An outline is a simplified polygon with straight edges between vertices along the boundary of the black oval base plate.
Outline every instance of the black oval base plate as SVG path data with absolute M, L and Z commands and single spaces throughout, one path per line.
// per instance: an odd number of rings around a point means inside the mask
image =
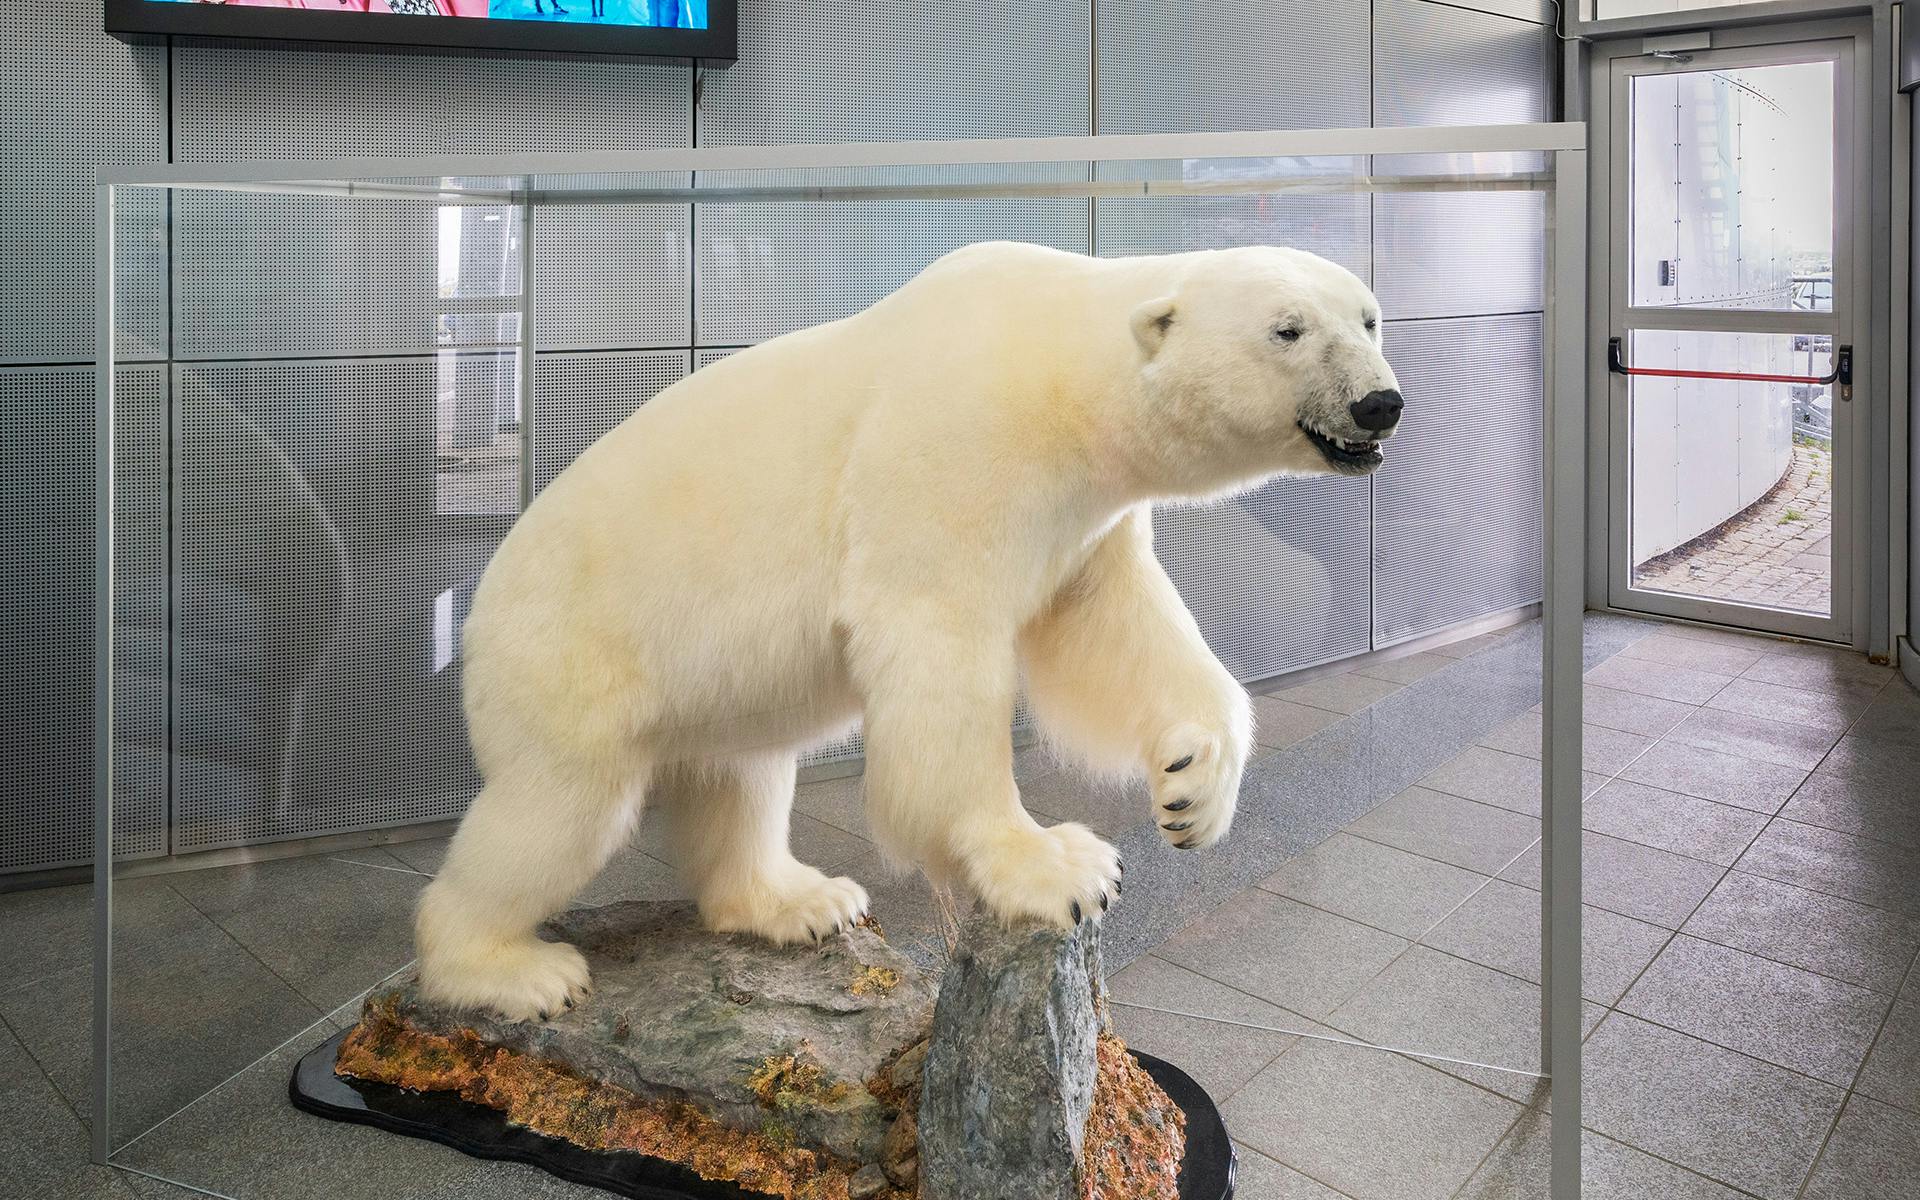
M 560 1178 L 636 1200 L 768 1200 L 765 1194 L 702 1178 L 683 1166 L 629 1151 L 594 1151 L 511 1124 L 501 1112 L 445 1093 L 417 1093 L 389 1085 L 337 1076 L 333 1069 L 343 1031 L 302 1057 L 290 1081 L 289 1096 L 295 1108 L 330 1119 L 373 1126 L 391 1132 L 441 1143 L 475 1157 L 518 1162 L 536 1166 Z M 1236 1164 L 1233 1149 L 1216 1105 L 1198 1084 L 1176 1067 L 1136 1050 L 1134 1057 L 1186 1115 L 1186 1153 L 1178 1178 L 1179 1200 L 1232 1200 Z

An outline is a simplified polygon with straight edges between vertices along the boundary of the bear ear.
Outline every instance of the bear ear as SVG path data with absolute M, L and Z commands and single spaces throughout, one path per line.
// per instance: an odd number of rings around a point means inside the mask
M 1175 320 L 1175 299 L 1171 296 L 1164 296 L 1141 304 L 1133 310 L 1130 320 L 1132 332 L 1146 359 L 1151 360 L 1158 352 Z

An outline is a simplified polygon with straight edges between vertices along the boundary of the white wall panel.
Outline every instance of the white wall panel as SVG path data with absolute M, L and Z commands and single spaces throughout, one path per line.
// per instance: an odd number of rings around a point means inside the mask
M 1388 318 L 1402 319 L 1528 311 L 1542 307 L 1544 198 L 1535 192 L 1377 195 L 1374 205 L 1374 284 Z M 1377 0 L 1374 31 L 1375 123 L 1383 126 L 1521 123 L 1548 119 L 1553 110 L 1552 36 L 1539 25 L 1415 0 Z M 1434 170 L 1432 160 L 1380 161 L 1378 170 Z
M 1401 428 L 1386 446 L 1386 462 L 1375 475 L 1373 643 L 1383 647 L 1478 617 L 1540 601 L 1543 559 L 1543 322 L 1537 314 L 1388 324 L 1385 345 L 1407 401 Z

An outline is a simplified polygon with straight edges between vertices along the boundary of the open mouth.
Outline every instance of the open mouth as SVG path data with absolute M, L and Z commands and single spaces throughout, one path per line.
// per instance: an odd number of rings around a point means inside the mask
M 1300 428 L 1336 470 L 1355 473 L 1369 471 L 1379 466 L 1383 460 L 1378 441 L 1351 441 L 1330 436 L 1302 422 L 1297 422 Z

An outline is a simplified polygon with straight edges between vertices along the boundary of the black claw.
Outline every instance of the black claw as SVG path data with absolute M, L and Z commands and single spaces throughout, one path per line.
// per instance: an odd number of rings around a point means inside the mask
M 809 926 L 808 929 L 810 940 L 816 943 L 820 940 L 819 935 L 813 927 Z
M 1188 754 L 1165 768 L 1167 773 L 1175 773 L 1180 771 L 1191 765 L 1193 758 L 1193 754 Z
M 1078 902 L 1075 901 L 1071 903 L 1071 913 L 1074 924 L 1079 924 L 1082 920 L 1082 909 Z
M 1108 910 L 1110 905 L 1110 896 L 1108 892 L 1103 891 L 1101 898 L 1101 908 L 1103 912 Z
M 540 1010 L 538 1014 L 538 1018 L 541 1022 L 545 1022 L 550 1019 L 548 1010 Z
M 1183 831 L 1191 827 L 1192 821 L 1181 821 L 1167 824 L 1160 827 L 1164 830 L 1171 832 L 1178 832 Z
M 1162 807 L 1167 811 L 1172 812 L 1177 812 L 1182 811 L 1190 807 L 1193 801 L 1190 797 L 1166 804 Z
M 564 999 L 563 1004 L 565 1009 L 569 1010 L 573 1009 L 575 1005 L 575 1001 L 570 996 Z
M 1197 842 L 1193 838 L 1182 842 L 1175 843 L 1175 847 L 1183 850 L 1196 848 Z

